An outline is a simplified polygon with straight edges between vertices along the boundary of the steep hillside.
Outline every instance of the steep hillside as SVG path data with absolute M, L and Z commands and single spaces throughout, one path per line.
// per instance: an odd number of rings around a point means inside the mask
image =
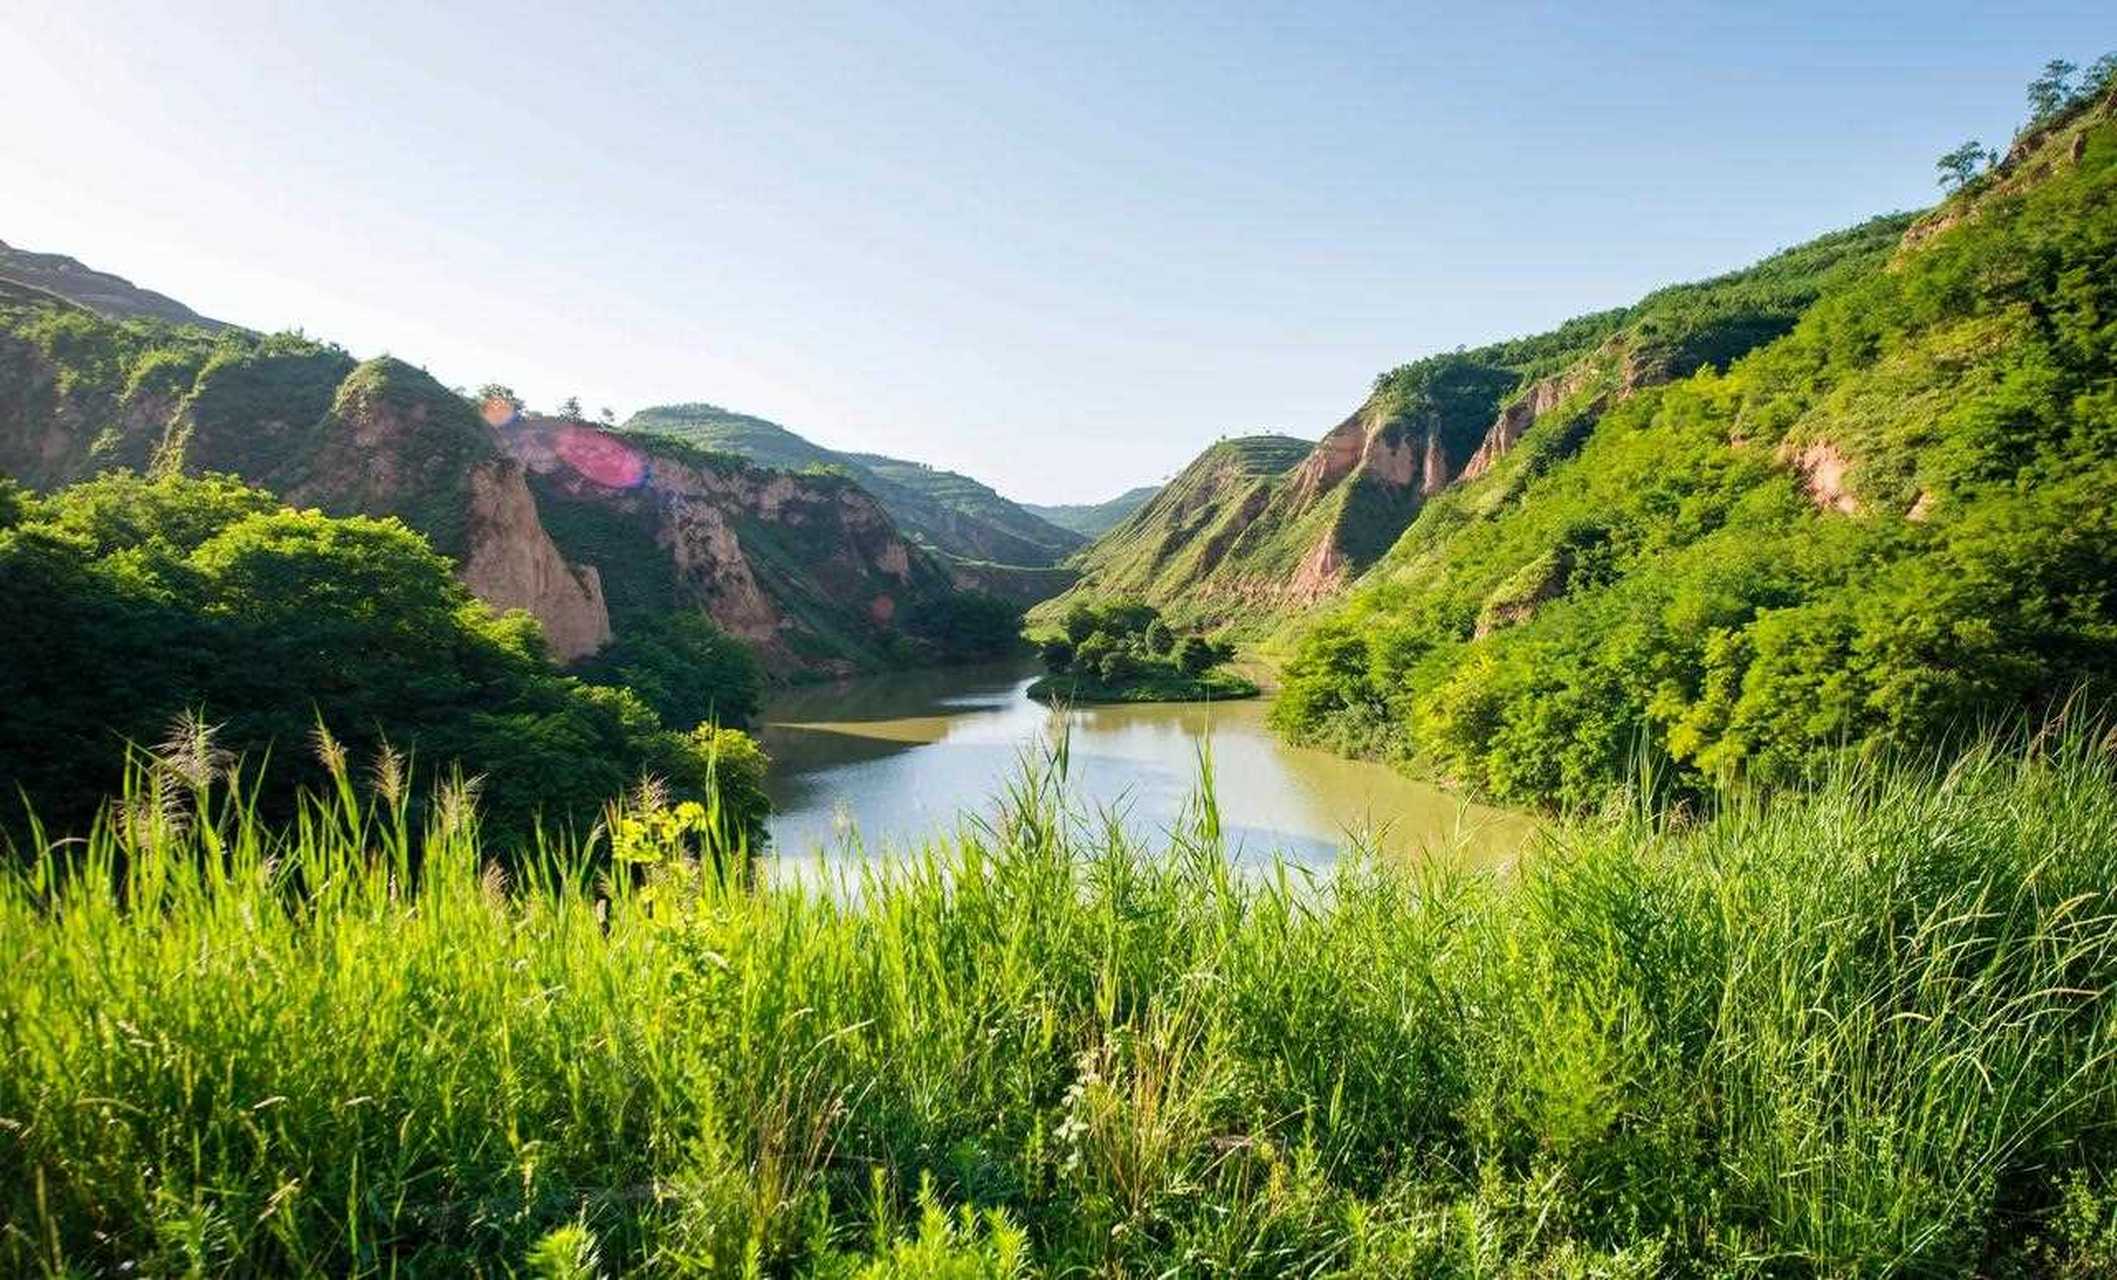
M 879 499 L 898 525 L 915 539 L 944 554 L 966 560 L 1030 566 L 1054 565 L 1085 543 L 1083 536 L 1044 520 L 968 476 L 882 455 L 833 451 L 817 445 L 775 423 L 704 404 L 682 404 L 643 409 L 625 422 L 625 429 L 677 437 L 711 449 L 739 455 L 761 465 L 794 469 L 839 469 Z
M 759 650 L 769 668 L 842 674 L 916 657 L 947 639 L 923 634 L 922 615 L 939 609 L 955 589 L 941 562 L 904 537 L 875 499 L 846 476 L 770 469 L 668 437 L 600 430 L 575 422 L 529 417 L 498 431 L 499 445 L 529 473 L 545 523 L 566 555 L 599 571 L 616 618 L 695 608 Z
M 1651 385 L 1612 371 L 1553 391 L 1544 410 L 1494 424 L 1482 469 L 1432 502 L 1354 595 L 1301 643 L 1276 716 L 1295 735 L 1409 760 L 1506 799 L 1586 802 L 1631 772 L 1643 748 L 1666 779 L 1769 781 L 1796 776 L 1833 751 L 1920 747 L 1978 721 L 2081 691 L 2107 692 L 2117 656 L 2117 133 L 2116 94 L 2035 130 L 2000 169 L 1910 228 L 1890 255 L 1847 254 L 1791 331 L 1723 370 Z
M 1227 555 L 1268 507 L 1279 480 L 1311 454 L 1312 442 L 1281 435 L 1265 434 L 1224 439 L 1211 445 L 1130 516 L 1098 538 L 1074 560 L 1081 580 L 1067 595 L 1041 605 L 1031 616 L 1040 621 L 1055 619 L 1076 600 L 1129 596 L 1169 605 L 1186 599 L 1187 586 L 1211 579 Z M 1172 608 L 1168 611 L 1188 623 L 1195 615 L 1190 609 Z
M 0 241 L 0 282 L 14 283 L 70 301 L 108 319 L 146 318 L 218 332 L 234 326 L 200 315 L 183 304 L 158 292 L 143 289 L 116 275 L 90 269 L 69 256 L 25 251 Z
M 457 562 L 459 580 L 494 607 L 526 609 L 541 621 L 552 656 L 564 662 L 596 651 L 631 608 L 696 608 L 758 645 L 769 666 L 782 673 L 836 673 L 946 653 L 947 636 L 918 634 L 916 621 L 953 593 L 944 569 L 898 534 L 887 514 L 843 477 L 775 473 L 674 440 L 658 442 L 569 424 L 487 424 L 472 407 L 419 369 L 389 357 L 359 363 L 339 348 L 297 336 L 208 331 L 151 320 L 111 321 L 25 285 L 0 284 L 0 470 L 46 490 L 117 467 L 156 472 L 227 472 L 329 514 L 397 515 Z M 605 543 L 575 539 L 589 508 L 640 533 Z M 642 579 L 667 583 L 658 594 L 633 589 Z
M 1634 305 L 1582 317 L 1548 333 L 1422 359 L 1380 376 L 1366 400 L 1293 466 L 1267 483 L 1245 485 L 1236 501 L 1204 508 L 1189 501 L 1149 504 L 1078 557 L 1083 576 L 1073 596 L 1138 595 L 1184 621 L 1259 636 L 1339 592 L 1385 553 L 1435 497 L 1492 469 L 1534 421 L 1563 419 L 1570 425 L 1550 431 L 1552 450 L 1573 448 L 1610 405 L 1703 367 L 1718 367 L 1784 333 L 1832 280 L 1878 267 L 1895 247 L 1909 220 L 1892 216 L 1819 239 L 1728 275 L 1660 290 Z
M 1022 503 L 1023 508 L 1045 520 L 1091 539 L 1098 537 L 1124 520 L 1154 497 L 1161 485 L 1145 485 L 1130 490 L 1102 503 L 1046 505 Z

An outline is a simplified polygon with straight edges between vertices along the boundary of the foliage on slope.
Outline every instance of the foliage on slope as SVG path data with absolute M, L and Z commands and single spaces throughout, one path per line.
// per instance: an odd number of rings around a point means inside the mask
M 1492 468 L 1531 421 L 1559 412 L 1571 420 L 1570 433 L 1546 430 L 1541 447 L 1557 454 L 1571 448 L 1605 408 L 1641 390 L 1706 367 L 1718 367 L 1789 330 L 1800 313 L 1837 279 L 1872 268 L 1888 257 L 1909 219 L 1887 216 L 1783 251 L 1742 270 L 1657 291 L 1633 305 L 1577 318 L 1551 332 L 1428 357 L 1382 374 L 1359 409 L 1269 482 L 1228 494 L 1205 519 L 1191 502 L 1156 499 L 1077 558 L 1084 577 L 1074 596 L 1140 595 L 1184 619 L 1257 637 L 1335 594 L 1382 556 L 1436 497 Z M 1187 471 L 1169 489 L 1200 483 Z M 1210 449 L 1193 467 L 1211 468 L 1215 455 Z
M 15 618 L 0 634 L 0 756 L 11 810 L 26 799 L 56 832 L 79 832 L 120 776 L 128 745 L 161 744 L 171 725 L 188 714 L 214 729 L 214 747 L 258 767 L 271 758 L 269 808 L 281 813 L 294 787 L 326 782 L 312 750 L 319 725 L 362 762 L 393 752 L 424 780 L 456 768 L 480 779 L 497 838 L 522 838 L 535 820 L 586 830 L 605 803 L 649 773 L 687 796 L 706 791 L 709 748 L 728 756 L 728 778 L 761 769 L 761 757 L 734 731 L 673 732 L 630 690 L 585 684 L 550 670 L 536 623 L 521 612 L 495 617 L 451 577 L 451 565 L 402 522 L 286 509 L 272 495 L 225 477 L 147 479 L 117 471 L 41 499 L 10 488 L 0 507 L 0 590 Z M 695 688 L 701 673 L 659 670 L 647 696 L 665 702 L 689 679 L 691 701 L 713 700 Z M 180 740 L 197 774 L 231 763 Z M 742 824 L 756 828 L 764 811 L 754 795 L 739 807 Z M 626 667 L 650 663 L 625 650 L 614 656 Z M 8 813 L 0 829 L 18 829 L 20 810 Z
M 758 585 L 792 621 L 765 638 L 768 655 L 782 671 L 888 666 L 933 651 L 920 638 L 869 617 L 876 592 L 838 571 L 844 540 L 821 547 L 822 534 L 859 515 L 844 498 L 853 482 L 836 476 L 804 476 L 773 504 L 744 503 L 777 475 L 682 437 L 652 436 L 651 457 L 713 479 L 712 492 L 692 495 L 740 523 L 736 555 L 702 556 L 648 514 L 578 510 L 580 494 L 534 475 L 535 494 L 522 489 L 520 470 L 473 405 L 413 365 L 387 356 L 357 363 L 342 349 L 295 334 L 215 333 L 148 320 L 111 321 L 34 291 L 0 283 L 0 470 L 46 490 L 116 467 L 158 473 L 229 473 L 327 513 L 399 516 L 459 563 L 467 581 L 489 597 L 538 612 L 562 658 L 586 652 L 611 633 L 602 588 L 628 628 L 657 632 L 654 610 L 692 609 L 716 572 Z M 913 556 L 907 600 L 923 603 L 952 589 L 943 569 Z M 590 453 L 604 435 L 585 424 L 546 424 L 567 430 Z M 627 494 L 584 483 L 600 504 L 624 503 Z M 890 531 L 868 540 L 880 550 L 899 539 Z M 531 420 L 519 418 L 502 432 L 518 435 Z M 689 595 L 673 589 L 688 568 Z M 601 574 L 600 587 L 577 565 Z
M 1119 597 L 1141 598 L 1168 609 L 1171 616 L 1190 623 L 1195 611 L 1181 607 L 1187 588 L 1207 577 L 1268 501 L 1275 480 L 1308 456 L 1312 442 L 1272 433 L 1223 439 L 1211 445 L 1133 513 L 1097 539 L 1073 561 L 1081 580 L 1065 595 L 1031 610 L 1031 618 L 1054 622 L 1078 602 Z
M 430 857 L 406 875 L 388 802 L 355 775 L 297 831 L 251 822 L 217 785 L 177 809 L 0 880 L 0 1270 L 13 1274 L 1104 1276 L 2098 1277 L 2116 1273 L 2117 791 L 2107 751 L 2080 739 L 1928 774 L 1867 776 L 1674 831 L 1633 816 L 1559 825 L 1508 875 L 1345 862 L 1326 880 L 1234 873 L 1210 799 L 1154 848 L 1057 806 L 1046 778 L 920 858 L 875 868 L 843 893 L 797 876 L 731 889 L 641 813 L 623 877 L 539 868 L 502 880 L 462 807 L 438 807 Z
M 774 423 L 704 403 L 649 407 L 630 417 L 624 428 L 678 436 L 770 466 L 796 470 L 813 469 L 836 470 L 849 475 L 881 502 L 901 528 L 933 549 L 961 559 L 1033 566 L 1053 565 L 1083 544 L 1082 536 L 1041 518 L 970 477 L 889 456 L 828 450 Z
M 1275 716 L 1294 735 L 1414 761 L 1504 799 L 1589 803 L 1646 757 L 1693 783 L 1790 778 L 1819 752 L 1908 747 L 2079 688 L 2106 693 L 2117 652 L 2117 275 L 2117 129 L 2102 106 L 2029 158 L 2043 176 L 2033 184 L 1990 183 L 1962 197 L 1951 224 L 1888 266 L 1841 273 L 1788 335 L 1731 366 L 1636 394 L 1581 431 L 1577 408 L 1543 415 L 1500 466 L 1430 505 L 1356 595 L 1302 641 Z

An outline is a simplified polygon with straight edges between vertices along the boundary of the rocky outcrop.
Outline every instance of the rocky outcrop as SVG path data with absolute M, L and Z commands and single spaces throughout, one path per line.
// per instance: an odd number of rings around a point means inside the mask
M 594 567 L 568 564 L 542 525 L 519 463 L 497 457 L 473 467 L 467 481 L 469 506 L 465 553 L 457 576 L 468 589 L 497 609 L 524 609 L 541 623 L 551 657 L 563 664 L 591 654 L 611 639 L 611 626 L 598 572 Z
M 287 498 L 336 512 L 396 515 L 426 533 L 439 549 L 457 559 L 459 581 L 496 610 L 523 609 L 539 620 L 552 659 L 564 663 L 589 655 L 611 639 L 611 624 L 599 576 L 593 567 L 569 564 L 543 525 L 520 463 L 500 454 L 491 430 L 464 401 L 412 366 L 386 357 L 362 363 L 338 384 L 320 428 L 301 428 L 313 441 L 305 457 L 285 463 Z M 269 421 L 256 429 L 268 435 L 288 428 Z
M 1830 441 L 1815 441 L 1796 451 L 1790 442 L 1782 445 L 1778 453 L 1780 460 L 1789 463 L 1801 476 L 1805 490 L 1818 509 L 1850 515 L 1859 513 L 1862 506 L 1846 484 L 1852 461 Z
M 768 667 L 784 672 L 844 673 L 875 663 L 888 653 L 907 612 L 955 590 L 947 570 L 903 535 L 875 499 L 845 477 L 827 474 L 792 474 L 641 437 L 553 419 L 526 419 L 498 431 L 497 439 L 511 460 L 529 474 L 564 554 L 598 570 L 606 590 L 621 581 L 632 604 L 699 609 L 727 631 L 757 646 Z M 567 529 L 592 527 L 603 531 L 592 544 L 583 534 L 569 544 Z
M 1560 373 L 1535 381 L 1502 408 L 1477 449 L 1465 464 L 1457 479 L 1467 482 L 1484 474 L 1518 442 L 1539 417 L 1549 412 L 1596 380 L 1600 373 L 1600 364 L 1592 357 Z

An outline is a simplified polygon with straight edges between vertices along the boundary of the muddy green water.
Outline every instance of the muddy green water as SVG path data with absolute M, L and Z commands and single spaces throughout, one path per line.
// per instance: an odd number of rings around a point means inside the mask
M 1433 855 L 1480 862 L 1504 860 L 1523 843 L 1534 823 L 1524 816 L 1480 806 L 1380 766 L 1286 745 L 1264 724 L 1264 699 L 1228 703 L 1090 707 L 1070 711 L 1068 787 L 1082 813 L 1118 813 L 1127 826 L 1149 839 L 1176 822 L 1197 785 L 1199 744 L 1209 737 L 1223 825 L 1238 859 L 1253 863 L 1281 853 L 1290 861 L 1319 867 L 1333 860 L 1351 833 L 1363 833 L 1392 855 Z M 1058 715 L 1023 694 L 1036 671 L 1031 664 L 1012 663 L 893 674 L 788 691 L 765 707 L 759 736 L 772 756 L 773 848 L 785 859 L 899 854 L 956 827 L 961 814 L 987 814 L 1025 752 L 1043 751 L 1058 727 Z

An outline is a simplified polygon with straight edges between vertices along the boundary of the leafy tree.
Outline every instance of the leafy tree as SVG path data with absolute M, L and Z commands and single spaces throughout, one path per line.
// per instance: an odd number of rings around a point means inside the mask
M 1186 635 L 1174 646 L 1173 660 L 1177 668 L 1183 675 L 1195 678 L 1203 675 L 1222 661 L 1219 650 L 1212 641 L 1196 635 Z
M 1054 637 L 1044 641 L 1040 647 L 1040 656 L 1048 672 L 1055 674 L 1065 674 L 1071 667 L 1074 660 L 1074 647 L 1071 641 L 1063 637 Z
M 472 398 L 475 404 L 481 406 L 497 402 L 506 406 L 519 413 L 524 407 L 525 402 L 507 385 L 495 383 L 489 383 L 481 386 L 474 392 Z
M 1097 676 L 1104 685 L 1113 686 L 1118 685 L 1136 673 L 1137 663 L 1128 649 L 1115 647 L 1102 655 L 1096 666 Z
M 567 421 L 576 422 L 584 421 L 583 411 L 578 397 L 569 395 L 559 405 L 556 416 Z
M 1078 646 L 1087 639 L 1099 628 L 1100 620 L 1095 609 L 1083 602 L 1076 602 L 1065 613 L 1061 625 L 1066 637 Z
M 81 487 L 26 501 L 16 521 L 0 531 L 0 593 L 24 614 L 0 633 L 0 761 L 56 832 L 79 829 L 117 782 L 127 744 L 156 744 L 176 717 L 191 712 L 213 727 L 220 746 L 254 767 L 271 756 L 264 804 L 284 811 L 295 788 L 329 781 L 308 747 L 320 726 L 355 759 L 374 758 L 386 746 L 423 773 L 482 776 L 489 830 L 502 845 L 540 819 L 586 832 L 606 802 L 644 774 L 659 776 L 677 796 L 706 796 L 711 762 L 696 740 L 671 730 L 630 690 L 589 685 L 551 670 L 535 620 L 519 612 L 496 617 L 454 580 L 451 563 L 396 519 L 335 518 L 281 508 L 270 496 L 229 481 L 110 473 Z M 762 811 L 734 810 L 755 800 L 724 798 L 734 822 L 761 823 Z
M 1981 143 L 1974 139 L 1965 142 L 1936 160 L 1936 166 L 1941 172 L 1937 183 L 1949 192 L 1962 190 L 1984 173 L 1998 160 L 1997 154 L 1984 148 Z
M 1004 598 L 977 591 L 956 591 L 922 603 L 904 617 L 904 630 L 924 642 L 942 661 L 961 661 L 999 658 L 1021 648 L 1022 609 Z
M 2051 59 L 2045 66 L 2043 73 L 2029 83 L 2027 91 L 2031 126 L 2059 113 L 2073 102 L 2074 95 L 2071 77 L 2077 69 L 2076 65 L 2064 59 Z
M 1097 630 L 1078 643 L 1075 648 L 1074 661 L 1077 668 L 1086 671 L 1098 671 L 1104 657 L 1119 648 L 1119 642 L 1106 631 Z
M 681 609 L 669 611 L 640 610 L 622 615 L 614 623 L 615 638 L 606 647 L 575 665 L 574 672 L 586 681 L 630 687 L 671 728 L 688 731 L 703 724 L 742 727 L 757 713 L 764 689 L 764 674 L 752 650 L 723 631 L 699 611 Z
M 1165 621 L 1158 617 L 1150 623 L 1143 636 L 1144 645 L 1147 652 L 1155 656 L 1166 656 L 1175 645 L 1175 637 Z

